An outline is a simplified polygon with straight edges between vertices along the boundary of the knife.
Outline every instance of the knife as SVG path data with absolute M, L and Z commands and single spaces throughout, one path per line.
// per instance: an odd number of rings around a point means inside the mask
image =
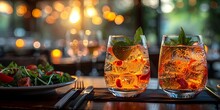
M 57 102 L 54 106 L 56 109 L 61 109 L 68 100 L 79 90 L 71 89 L 66 95 Z
M 91 93 L 94 88 L 92 87 L 94 86 L 90 86 L 88 87 L 82 91 L 78 97 L 74 100 L 75 104 L 73 107 L 74 108 L 70 108 L 74 110 L 78 108 L 80 104 L 84 101 L 87 95 Z
M 205 87 L 206 91 L 207 90 L 216 97 L 220 99 L 220 96 L 217 91 L 216 92 L 213 88 L 206 86 Z

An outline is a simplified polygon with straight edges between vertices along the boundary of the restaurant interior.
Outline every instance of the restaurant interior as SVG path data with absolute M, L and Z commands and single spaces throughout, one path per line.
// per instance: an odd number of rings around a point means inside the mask
M 151 70 L 151 77 L 157 77 L 159 55 L 161 42 L 163 34 L 178 34 L 180 27 L 184 28 L 186 33 L 193 34 L 198 34 L 202 35 L 207 55 L 208 68 L 209 78 L 220 78 L 220 20 L 220 0 L 0 0 L 0 64 L 7 65 L 12 61 L 13 61 L 20 65 L 38 64 L 48 62 L 54 66 L 56 70 L 67 72 L 73 75 L 82 76 L 104 76 L 104 65 L 107 47 L 106 47 L 109 35 L 125 35 L 130 37 L 134 36 L 135 31 L 138 27 L 142 27 L 147 40 L 147 44 L 149 53 Z

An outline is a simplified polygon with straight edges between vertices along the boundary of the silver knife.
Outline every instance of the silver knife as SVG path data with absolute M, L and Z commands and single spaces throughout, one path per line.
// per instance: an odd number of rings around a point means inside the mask
M 68 100 L 78 91 L 74 89 L 71 89 L 70 92 L 69 92 L 62 98 L 56 103 L 54 107 L 57 109 L 61 109 Z
M 207 90 L 216 97 L 220 99 L 220 94 L 217 94 L 219 93 L 212 88 L 207 86 L 205 86 L 206 91 Z
M 73 107 L 72 109 L 77 109 L 81 103 L 85 100 L 86 96 L 91 93 L 94 88 L 92 87 L 94 86 L 90 86 L 88 87 L 81 92 L 79 96 L 75 99 L 77 101 Z

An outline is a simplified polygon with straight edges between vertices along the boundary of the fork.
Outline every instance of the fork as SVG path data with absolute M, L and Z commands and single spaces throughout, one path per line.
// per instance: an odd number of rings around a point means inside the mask
M 78 91 L 80 91 L 84 89 L 84 82 L 82 81 L 76 81 L 74 84 L 73 88 L 64 96 L 62 97 L 64 98 L 62 98 L 56 103 L 54 107 L 57 109 L 61 109 L 72 96 Z

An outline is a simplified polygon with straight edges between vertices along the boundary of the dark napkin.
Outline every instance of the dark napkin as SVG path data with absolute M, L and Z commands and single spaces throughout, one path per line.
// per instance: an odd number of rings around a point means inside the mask
M 90 95 L 89 100 L 98 101 L 114 101 L 137 102 L 146 102 L 163 103 L 220 103 L 220 99 L 218 99 L 210 94 L 209 95 L 208 91 L 204 90 L 194 98 L 188 99 L 175 99 L 169 98 L 163 90 L 159 89 L 147 89 L 147 90 L 136 97 L 128 98 L 122 98 L 113 96 L 106 88 L 95 88 L 93 94 L 94 95 Z

